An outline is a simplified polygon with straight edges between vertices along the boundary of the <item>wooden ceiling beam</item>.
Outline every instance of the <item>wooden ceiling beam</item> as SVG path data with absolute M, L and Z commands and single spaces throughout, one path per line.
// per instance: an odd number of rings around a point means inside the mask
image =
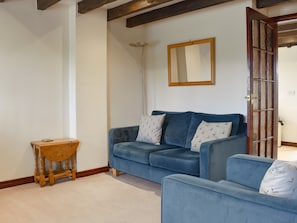
M 278 40 L 278 46 L 281 47 L 289 47 L 297 45 L 297 36 L 292 36 L 294 37 L 279 37 Z
M 297 30 L 293 30 L 293 31 L 280 32 L 278 33 L 278 37 L 286 37 L 297 36 Z
M 97 8 L 99 8 L 106 4 L 116 1 L 117 0 L 83 0 L 79 2 L 78 3 L 78 12 L 82 14 L 88 12 Z
M 139 11 L 142 10 L 157 6 L 164 3 L 172 1 L 173 0 L 153 0 L 149 1 L 145 0 L 135 0 L 131 1 L 113 8 L 107 10 L 107 20 L 109 21 L 128 15 Z
M 257 8 L 261 8 L 270 7 L 276 5 L 280 3 L 287 2 L 289 2 L 289 0 L 256 0 L 256 6 Z
M 61 0 L 37 0 L 37 9 L 40 10 L 46 10 L 46 9 L 60 1 Z
M 126 22 L 126 26 L 130 28 L 133 27 L 151 22 L 159 20 L 178 15 L 189 12 L 208 7 L 227 2 L 234 0 L 202 0 L 196 1 L 190 0 L 186 0 L 181 2 L 174 4 L 158 9 L 132 17 L 128 18 Z
M 281 32 L 288 30 L 297 30 L 297 23 L 290 23 L 286 24 L 280 25 L 278 27 L 278 31 Z

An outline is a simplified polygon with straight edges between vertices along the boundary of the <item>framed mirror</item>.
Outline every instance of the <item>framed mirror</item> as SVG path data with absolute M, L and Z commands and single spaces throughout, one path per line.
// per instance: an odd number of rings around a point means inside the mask
M 167 46 L 168 56 L 168 86 L 180 86 L 203 85 L 215 85 L 215 38 L 207 38 L 209 39 L 204 39 L 186 42 L 169 45 Z

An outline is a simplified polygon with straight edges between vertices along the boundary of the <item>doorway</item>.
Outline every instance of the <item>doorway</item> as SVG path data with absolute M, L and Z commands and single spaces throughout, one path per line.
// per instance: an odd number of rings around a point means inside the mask
M 296 87 L 297 80 L 297 76 L 295 71 L 297 66 L 297 19 L 290 19 L 278 23 L 278 76 L 279 76 L 278 80 L 279 92 L 278 96 L 279 100 L 279 131 L 278 155 L 277 159 L 286 160 L 297 160 L 297 119 L 296 115 L 297 111 L 297 85 Z

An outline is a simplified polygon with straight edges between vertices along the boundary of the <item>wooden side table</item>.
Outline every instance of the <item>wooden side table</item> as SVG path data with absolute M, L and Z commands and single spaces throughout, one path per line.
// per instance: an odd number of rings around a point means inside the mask
M 72 177 L 72 181 L 76 179 L 76 154 L 79 141 L 75 139 L 67 138 L 62 139 L 46 140 L 34 141 L 30 143 L 34 151 L 35 157 L 35 164 L 34 181 L 39 183 L 41 187 L 45 185 L 48 180 L 51 186 L 55 183 L 55 179 L 66 177 Z M 49 160 L 49 170 L 46 169 L 45 160 Z M 58 168 L 54 170 L 53 166 L 53 162 L 56 162 Z

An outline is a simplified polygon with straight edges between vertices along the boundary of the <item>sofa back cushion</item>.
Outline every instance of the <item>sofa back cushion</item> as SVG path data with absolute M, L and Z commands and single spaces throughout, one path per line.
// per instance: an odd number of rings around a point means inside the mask
M 186 112 L 172 112 L 156 110 L 152 112 L 152 115 L 157 115 L 166 114 L 162 130 L 161 144 L 165 144 L 174 145 L 186 148 L 191 148 L 191 142 L 194 136 L 199 125 L 203 120 L 207 122 L 232 122 L 232 128 L 230 136 L 236 135 L 243 132 L 244 120 L 244 116 L 240 114 L 213 114 L 193 112 L 190 111 Z
M 165 119 L 163 124 L 162 135 L 161 143 L 172 145 L 175 145 L 181 147 L 185 147 L 187 142 L 189 126 L 190 126 L 192 116 L 192 112 L 175 112 L 157 111 L 153 111 L 151 115 L 155 115 L 166 114 Z
M 202 121 L 209 122 L 232 122 L 232 128 L 230 136 L 236 135 L 240 132 L 243 127 L 244 123 L 244 116 L 240 114 L 214 114 L 200 113 L 192 112 L 191 122 L 189 126 L 188 135 L 185 147 L 187 148 L 191 148 L 191 142 L 195 134 L 198 127 Z

